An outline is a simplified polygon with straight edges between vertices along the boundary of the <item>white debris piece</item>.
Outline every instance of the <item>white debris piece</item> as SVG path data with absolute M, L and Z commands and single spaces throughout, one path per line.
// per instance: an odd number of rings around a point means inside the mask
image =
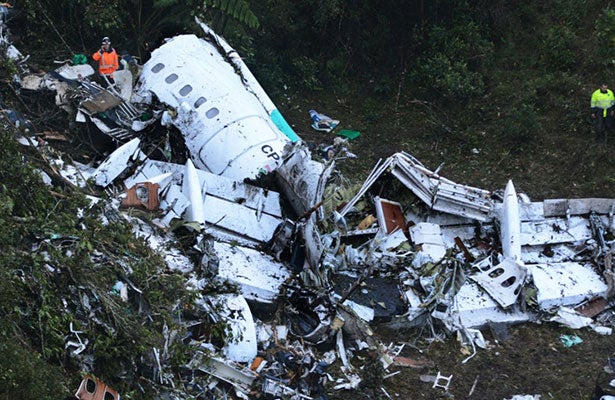
M 94 174 L 96 184 L 103 187 L 107 186 L 131 165 L 133 161 L 140 160 L 144 160 L 147 156 L 139 149 L 140 139 L 134 138 L 117 149 L 108 157 L 103 162 L 96 170 Z
M 530 265 L 527 266 L 529 272 L 537 289 L 537 301 L 540 308 L 544 310 L 549 310 L 556 307 L 576 305 L 587 299 L 599 296 L 604 296 L 607 290 L 607 286 L 599 275 L 595 272 L 590 264 L 582 264 L 574 262 L 565 262 L 561 263 L 549 263 Z
M 187 221 L 192 221 L 201 224 L 205 223 L 205 210 L 203 200 L 204 202 L 205 189 L 201 185 L 194 165 L 190 159 L 186 163 L 183 176 L 182 187 L 182 193 L 189 200 L 189 204 L 185 211 L 184 218 Z
M 521 262 L 521 225 L 517 195 L 513 183 L 509 180 L 505 189 L 503 205 L 500 211 L 500 238 L 502 246 L 502 253 L 505 259 L 509 259 L 517 262 Z
M 523 312 L 513 306 L 510 310 L 503 310 L 500 305 L 478 287 L 474 282 L 466 281 L 455 297 L 453 306 L 449 308 L 448 312 L 434 315 L 443 320 L 450 330 L 455 331 L 461 327 L 470 328 L 479 328 L 490 322 L 516 323 L 530 321 L 532 318 L 531 314 Z
M 211 297 L 211 301 L 218 311 L 220 318 L 228 323 L 230 330 L 227 334 L 228 341 L 223 349 L 223 353 L 226 358 L 236 362 L 250 362 L 257 356 L 256 326 L 253 319 L 251 311 L 244 297 L 240 295 L 232 294 L 219 294 Z
M 527 268 L 510 258 L 506 258 L 501 262 L 494 266 L 491 262 L 491 258 L 488 257 L 473 265 L 481 271 L 469 277 L 476 282 L 498 302 L 501 306 L 505 308 L 513 305 L 516 301 L 527 276 Z
M 440 226 L 432 223 L 422 222 L 416 224 L 408 229 L 412 241 L 415 245 L 420 246 L 419 252 L 428 255 L 432 262 L 439 262 L 446 254 L 446 248 L 441 234 Z
M 202 200 L 204 216 L 207 232 L 218 239 L 228 242 L 237 242 L 242 245 L 254 247 L 270 240 L 276 229 L 283 221 L 279 194 L 271 190 L 267 190 L 238 181 L 204 171 L 196 169 L 200 190 L 204 193 L 204 188 L 208 189 Z M 161 220 L 162 225 L 168 225 L 171 219 L 181 217 L 188 205 L 190 192 L 181 191 L 181 184 L 186 167 L 176 164 L 150 160 L 146 160 L 133 176 L 127 178 L 124 182 L 127 187 L 143 181 L 151 181 L 157 177 L 170 175 L 169 182 L 163 187 L 161 181 L 161 203 L 160 207 L 166 214 Z M 198 196 L 195 183 L 194 193 Z
M 234 246 L 220 242 L 214 242 L 214 249 L 219 259 L 218 272 L 218 276 L 238 285 L 242 293 L 246 300 L 259 302 L 270 303 L 277 298 L 282 284 L 290 277 L 290 273 L 283 264 L 277 261 L 271 256 L 249 248 L 238 246 Z
M 77 65 L 65 64 L 54 71 L 62 77 L 69 80 L 79 80 L 94 75 L 95 72 L 92 66 L 88 64 L 79 64 Z

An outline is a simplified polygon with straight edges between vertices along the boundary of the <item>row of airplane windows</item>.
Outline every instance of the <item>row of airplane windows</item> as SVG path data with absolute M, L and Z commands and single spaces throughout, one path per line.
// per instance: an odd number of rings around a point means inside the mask
M 183 97 L 185 97 L 192 92 L 192 85 L 186 84 L 179 90 L 179 94 Z M 217 108 L 213 107 L 206 112 L 206 116 L 210 119 L 213 118 L 219 114 L 219 110 Z M 166 83 L 170 84 L 174 82 L 178 79 L 178 74 L 172 73 L 166 77 L 165 80 Z M 206 98 L 201 96 L 194 103 L 194 108 L 197 109 L 202 105 L 208 100 Z M 154 73 L 158 73 L 164 69 L 165 65 L 162 63 L 158 63 L 150 70 Z

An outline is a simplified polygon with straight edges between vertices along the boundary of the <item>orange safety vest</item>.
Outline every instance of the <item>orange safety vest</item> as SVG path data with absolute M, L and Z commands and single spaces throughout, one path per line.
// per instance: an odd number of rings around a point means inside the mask
M 110 51 L 106 52 L 97 51 L 91 56 L 94 60 L 99 62 L 99 74 L 108 76 L 113 78 L 113 72 L 117 70 L 119 66 L 118 60 L 118 56 L 115 49 L 111 48 Z

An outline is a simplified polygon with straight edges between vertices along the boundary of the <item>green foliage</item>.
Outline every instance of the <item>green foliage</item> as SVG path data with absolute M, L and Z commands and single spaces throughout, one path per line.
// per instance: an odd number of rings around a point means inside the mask
M 259 28 L 260 24 L 258 19 L 251 9 L 249 3 L 245 0 L 204 0 L 204 5 L 210 7 L 220 10 L 224 14 L 232 17 L 242 24 L 244 24 L 250 28 L 255 29 Z
M 64 398 L 68 398 L 71 393 L 64 383 L 64 377 L 60 368 L 46 363 L 34 349 L 23 347 L 23 338 L 0 335 L 0 373 L 0 397 L 7 399 L 30 399 L 53 400 Z
M 74 190 L 58 197 L 53 194 L 63 191 L 58 186 L 51 189 L 42 183 L 39 173 L 32 168 L 33 164 L 43 164 L 38 152 L 29 148 L 20 148 L 10 132 L 1 132 L 0 138 L 0 221 L 3 225 L 0 236 L 3 246 L 0 258 L 0 348 L 5 355 L 0 363 L 0 394 L 7 398 L 64 398 L 66 382 L 59 369 L 51 366 L 64 362 L 65 373 L 71 376 L 79 372 L 72 369 L 66 342 L 71 324 L 91 341 L 85 351 L 94 355 L 95 372 L 103 377 L 115 377 L 121 371 L 138 380 L 138 366 L 145 355 L 164 345 L 163 325 L 179 331 L 172 317 L 176 303 L 188 298 L 182 277 L 171 273 L 160 274 L 164 267 L 161 256 L 152 252 L 145 240 L 134 238 L 131 224 L 123 220 L 103 224 L 99 216 L 103 209 L 98 206 L 91 207 L 81 192 Z M 142 298 L 132 302 L 124 302 L 110 290 L 116 281 L 128 279 L 142 292 Z M 185 360 L 185 352 L 180 352 L 175 361 Z M 92 310 L 97 310 L 95 319 L 86 318 Z M 147 312 L 140 312 L 141 303 Z M 90 305 L 83 306 L 84 297 Z M 33 389 L 41 396 L 33 396 Z
M 381 390 L 384 380 L 384 373 L 385 371 L 379 356 L 377 352 L 367 354 L 365 365 L 362 370 L 361 377 L 361 389 L 367 392 L 370 399 L 383 399 L 384 397 Z
M 591 8 L 588 0 L 555 0 L 554 5 L 555 13 L 561 22 L 573 28 L 578 28 L 580 25 L 583 19 Z
M 481 95 L 484 91 L 484 84 L 483 77 L 480 73 L 470 71 L 467 64 L 462 61 L 456 61 L 451 59 L 444 54 L 438 53 L 422 62 L 412 74 L 414 80 L 422 83 L 427 96 L 434 99 L 443 96 L 452 100 L 466 100 L 474 96 Z
M 602 10 L 602 12 L 596 20 L 595 23 L 596 37 L 598 49 L 598 54 L 603 64 L 608 65 L 615 65 L 615 9 L 608 7 Z
M 539 114 L 533 104 L 529 103 L 523 103 L 514 106 L 507 112 L 502 115 L 501 120 L 498 125 L 497 134 L 502 138 L 512 145 L 522 148 L 533 144 L 542 128 L 539 118 Z
M 296 76 L 300 77 L 302 86 L 309 89 L 318 89 L 322 87 L 322 85 L 318 77 L 318 69 L 317 62 L 305 56 L 297 58 L 292 61 L 292 66 L 296 75 Z
M 424 44 L 423 56 L 418 57 L 413 70 L 410 75 L 412 80 L 419 87 L 423 89 L 428 97 L 435 99 L 442 97 L 462 101 L 484 93 L 485 87 L 483 72 L 493 53 L 493 43 L 484 38 L 478 24 L 471 20 L 461 19 L 454 22 L 453 26 L 437 26 L 432 29 Z
M 545 32 L 543 40 L 544 52 L 546 60 L 546 64 L 550 70 L 565 70 L 572 66 L 574 66 L 576 62 L 576 55 L 574 50 L 571 45 L 576 42 L 576 35 L 567 25 L 554 25 Z

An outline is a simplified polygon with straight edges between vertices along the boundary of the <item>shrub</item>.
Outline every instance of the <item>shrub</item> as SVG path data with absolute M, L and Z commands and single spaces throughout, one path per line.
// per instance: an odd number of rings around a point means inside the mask
M 615 9 L 609 8 L 605 8 L 595 22 L 596 36 L 598 50 L 598 54 L 601 59 L 603 64 L 608 65 L 615 65 Z
M 538 117 L 538 113 L 532 103 L 522 103 L 512 108 L 509 112 L 504 114 L 501 122 L 498 127 L 500 137 L 504 138 L 511 143 L 511 145 L 522 147 L 527 145 L 536 140 L 537 134 L 542 128 Z
M 576 36 L 574 32 L 565 25 L 555 25 L 548 29 L 543 40 L 545 52 L 546 64 L 551 70 L 565 70 L 574 65 L 575 63 L 575 52 L 570 44 L 575 42 Z
M 415 84 L 429 94 L 432 89 L 437 89 L 437 95 L 456 100 L 465 100 L 484 93 L 485 85 L 482 73 L 483 68 L 488 64 L 493 52 L 493 43 L 484 38 L 478 24 L 470 20 L 462 19 L 454 22 L 451 27 L 437 26 L 431 30 L 423 46 L 423 53 L 427 56 L 417 59 L 416 66 L 410 75 Z

